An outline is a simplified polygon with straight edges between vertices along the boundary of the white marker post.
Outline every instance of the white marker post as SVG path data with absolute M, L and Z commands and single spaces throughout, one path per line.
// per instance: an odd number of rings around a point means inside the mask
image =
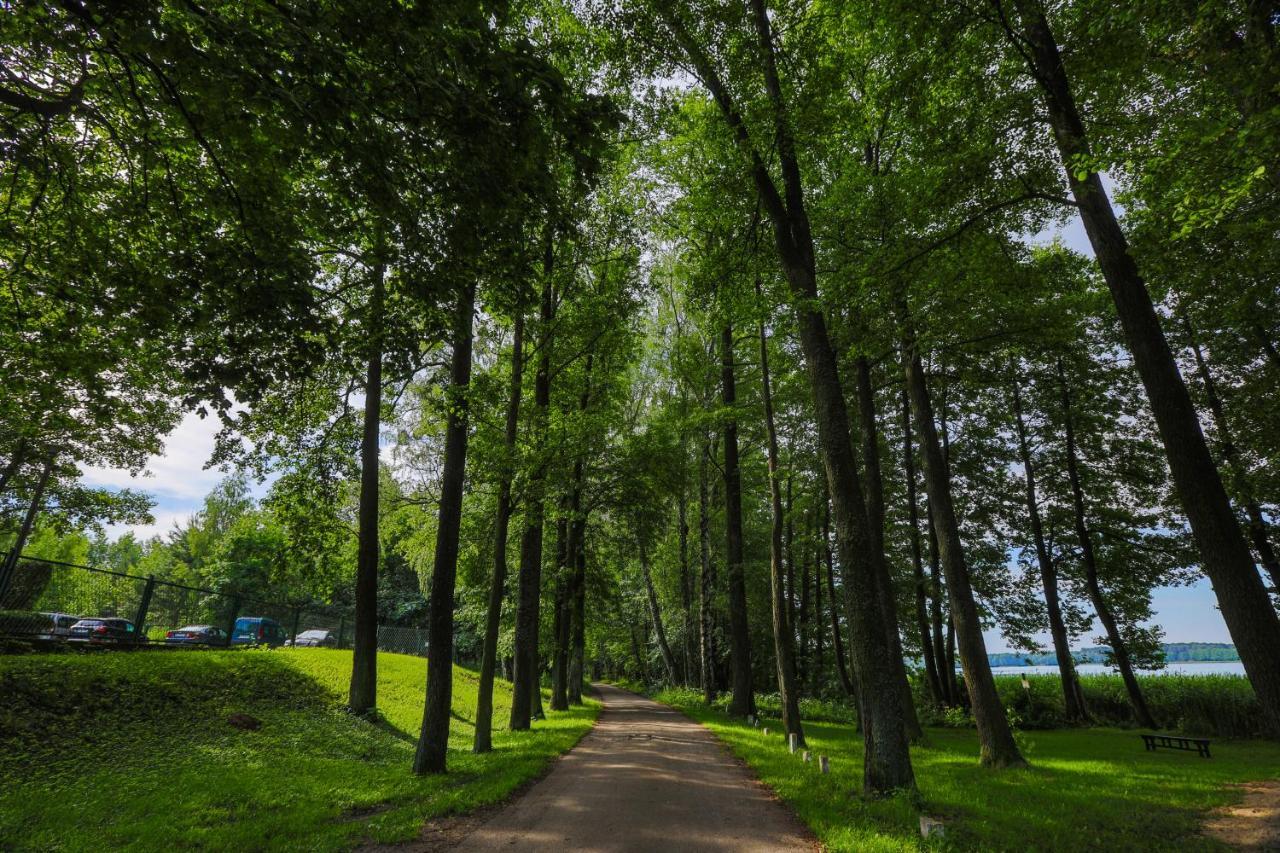
M 919 819 L 920 825 L 920 831 L 923 838 L 941 837 L 945 836 L 945 826 L 942 821 L 936 819 L 922 814 Z
M 830 774 L 829 756 L 823 755 L 819 757 L 819 767 L 821 774 L 826 775 Z
M 790 753 L 794 754 L 797 750 L 798 742 L 798 738 L 796 733 L 788 733 L 788 746 Z

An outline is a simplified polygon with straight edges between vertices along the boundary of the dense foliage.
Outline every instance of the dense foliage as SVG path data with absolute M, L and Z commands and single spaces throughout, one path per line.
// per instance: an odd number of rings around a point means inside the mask
M 908 745 L 946 713 L 973 721 L 984 765 L 1023 766 L 1008 685 L 993 678 L 983 632 L 995 628 L 1027 654 L 1053 653 L 1061 722 L 1118 721 L 1117 701 L 1075 674 L 1073 648 L 1098 645 L 1119 674 L 1130 719 L 1144 726 L 1182 726 L 1183 711 L 1134 673 L 1163 663 L 1166 639 L 1152 611 L 1152 590 L 1208 579 L 1249 681 L 1230 688 L 1257 713 L 1234 732 L 1280 734 L 1280 631 L 1275 523 L 1280 502 L 1280 293 L 1274 235 L 1280 195 L 1280 49 L 1267 3 L 989 0 L 933 6 L 899 2 L 335 2 L 86 4 L 16 3 L 0 25 L 6 75 L 0 82 L 0 543 L 0 610 L 18 572 L 17 553 L 97 563 L 241 595 L 355 608 L 349 708 L 378 712 L 377 624 L 414 624 L 429 631 L 431 666 L 415 772 L 442 772 L 463 746 L 486 752 L 495 725 L 524 730 L 545 714 L 538 684 L 550 674 L 550 711 L 567 711 L 590 673 L 693 688 L 739 717 L 776 702 L 786 730 L 804 740 L 804 709 L 843 700 L 864 719 L 863 786 L 876 793 L 916 786 Z M 232 473 L 197 514 L 159 541 L 103 540 L 101 525 L 146 518 L 146 495 L 85 487 L 86 466 L 142 471 L 185 410 L 221 419 L 216 462 Z M 481 661 L 474 743 L 450 742 L 451 661 L 461 652 Z M 509 719 L 494 717 L 496 671 L 514 676 Z

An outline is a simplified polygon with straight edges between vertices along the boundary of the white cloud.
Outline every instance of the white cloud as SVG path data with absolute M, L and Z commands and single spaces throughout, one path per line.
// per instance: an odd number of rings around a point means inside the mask
M 131 531 L 137 541 L 143 542 L 157 536 L 167 538 L 168 533 L 173 530 L 176 524 L 186 524 L 198 509 L 180 510 L 162 512 L 157 510 L 153 511 L 155 522 L 151 524 L 115 524 L 106 526 L 107 538 L 114 540 Z
M 189 412 L 166 440 L 163 452 L 148 460 L 147 469 L 142 477 L 134 477 L 126 470 L 114 468 L 87 468 L 82 479 L 86 485 L 119 488 L 130 487 L 152 493 L 161 503 L 166 500 L 189 501 L 201 499 L 226 475 L 218 469 L 204 469 L 213 451 L 215 437 L 220 427 L 220 421 L 215 417 L 202 418 Z

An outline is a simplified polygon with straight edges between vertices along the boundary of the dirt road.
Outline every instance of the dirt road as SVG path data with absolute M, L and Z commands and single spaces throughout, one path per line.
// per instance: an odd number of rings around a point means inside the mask
M 606 706 L 596 727 L 543 780 L 460 840 L 456 849 L 467 851 L 697 851 L 813 851 L 817 846 L 804 826 L 738 763 L 707 730 L 666 707 L 619 689 L 600 684 L 597 691 Z

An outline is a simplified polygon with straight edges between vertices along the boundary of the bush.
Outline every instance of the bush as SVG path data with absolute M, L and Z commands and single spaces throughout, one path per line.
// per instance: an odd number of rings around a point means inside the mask
M 1253 737 L 1262 733 L 1261 709 L 1247 679 L 1237 675 L 1154 675 L 1137 677 L 1148 706 L 1161 729 L 1192 735 L 1227 737 Z M 1022 686 L 1023 676 L 997 676 L 996 682 L 1002 701 L 1008 709 L 1016 711 L 1027 729 L 1058 728 L 1066 725 L 1060 677 L 1049 674 L 1025 675 L 1028 688 Z M 1118 674 L 1080 675 L 1087 710 L 1095 724 L 1125 727 L 1137 727 L 1122 679 Z

